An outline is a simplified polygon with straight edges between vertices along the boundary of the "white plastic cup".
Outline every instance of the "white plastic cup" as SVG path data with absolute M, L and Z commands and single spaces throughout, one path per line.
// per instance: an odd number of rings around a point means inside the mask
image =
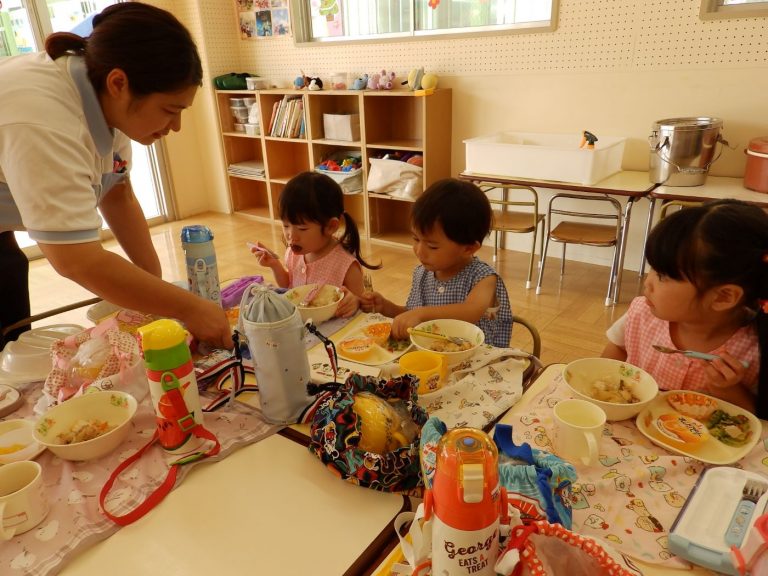
M 558 402 L 553 409 L 555 428 L 554 450 L 557 455 L 571 462 L 579 462 L 587 466 L 596 464 L 599 457 L 599 445 L 606 419 L 606 414 L 600 407 L 585 400 L 577 399 L 569 399 Z
M 0 539 L 9 540 L 16 535 L 29 531 L 42 522 L 49 512 L 49 504 L 44 489 L 42 478 L 42 467 L 35 461 L 19 461 L 10 463 L 0 467 Z

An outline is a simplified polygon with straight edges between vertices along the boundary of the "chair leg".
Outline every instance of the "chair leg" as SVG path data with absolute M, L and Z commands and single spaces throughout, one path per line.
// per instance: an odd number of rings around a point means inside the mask
M 532 282 L 532 277 L 533 267 L 535 256 L 535 252 L 537 236 L 536 237 L 537 229 L 534 229 L 532 236 L 532 243 L 528 271 L 528 275 L 526 283 L 526 290 L 531 288 Z
M 560 273 L 561 279 L 564 275 L 565 262 L 566 254 L 566 242 L 562 242 L 562 255 Z
M 541 287 L 542 283 L 546 257 L 549 243 L 549 236 L 547 236 L 544 242 L 540 262 L 539 272 L 536 291 L 537 295 L 541 293 Z M 541 234 L 546 234 L 543 230 Z
M 538 264 L 539 268 L 541 268 L 542 262 L 541 256 L 542 256 L 544 248 L 545 233 L 543 225 L 543 223 L 541 223 L 538 228 L 541 228 L 540 241 L 539 259 Z
M 619 254 L 618 244 L 616 244 L 614 248 L 614 254 L 610 271 L 609 279 L 608 284 L 608 290 L 606 296 L 605 302 L 605 306 L 609 306 L 613 304 L 612 294 L 613 294 L 618 274 L 618 252 Z

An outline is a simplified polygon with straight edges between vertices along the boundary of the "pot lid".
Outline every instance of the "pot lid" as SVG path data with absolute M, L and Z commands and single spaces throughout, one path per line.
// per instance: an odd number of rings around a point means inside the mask
M 750 151 L 768 154 L 768 136 L 764 136 L 762 137 L 758 137 L 750 140 L 748 147 Z

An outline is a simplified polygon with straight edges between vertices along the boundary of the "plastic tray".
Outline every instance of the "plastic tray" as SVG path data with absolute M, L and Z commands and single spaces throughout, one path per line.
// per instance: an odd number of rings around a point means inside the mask
M 729 548 L 725 541 L 725 535 L 734 512 L 742 498 L 742 490 L 748 478 L 766 484 L 766 478 L 758 474 L 731 467 L 718 467 L 705 470 L 688 498 L 684 507 L 679 514 L 669 534 L 669 551 L 694 563 L 722 573 L 734 575 L 740 574 L 732 563 Z M 767 492 L 758 501 L 746 531 L 765 510 L 768 497 Z
M 341 350 L 339 343 L 350 338 L 361 338 L 365 336 L 363 329 L 368 325 L 381 322 L 391 322 L 392 320 L 380 314 L 359 314 L 343 328 L 329 337 L 336 345 L 338 356 L 350 362 L 372 366 L 378 366 L 395 361 L 412 347 L 411 345 L 402 350 L 395 351 L 391 351 L 376 345 L 369 358 L 363 360 L 346 357 Z
M 728 446 L 715 438 L 711 437 L 697 447 L 690 449 L 682 448 L 662 440 L 653 429 L 652 422 L 662 413 L 675 412 L 665 398 L 673 391 L 668 391 L 659 394 L 655 400 L 639 413 L 636 419 L 636 425 L 639 431 L 654 443 L 672 452 L 691 457 L 708 464 L 725 465 L 734 463 L 746 456 L 761 438 L 762 424 L 753 414 L 735 405 L 718 399 L 713 399 L 718 403 L 718 407 L 729 414 L 743 414 L 749 418 L 752 432 L 752 437 L 745 445 L 737 447 Z

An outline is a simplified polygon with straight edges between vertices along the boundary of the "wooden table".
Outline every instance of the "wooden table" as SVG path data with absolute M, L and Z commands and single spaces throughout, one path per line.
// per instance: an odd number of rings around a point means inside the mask
M 613 303 L 618 303 L 620 296 L 623 268 L 632 209 L 636 200 L 646 197 L 658 184 L 650 182 L 649 172 L 639 171 L 621 171 L 592 185 L 587 185 L 495 175 L 488 175 L 469 172 L 463 172 L 459 174 L 459 178 L 474 182 L 481 182 L 520 185 L 557 190 L 563 190 L 628 198 L 622 216 L 621 237 L 619 243 L 619 262 L 614 281 Z
M 365 574 L 394 535 L 392 521 L 398 513 L 409 508 L 409 501 L 399 494 L 386 494 L 358 487 L 338 479 L 302 446 L 278 434 L 251 445 L 212 465 L 202 465 L 192 470 L 182 484 L 148 515 L 73 559 L 59 574 L 63 576 L 78 576 L 83 574 L 188 576 L 216 574 L 279 574 L 283 576 L 314 574 L 331 576 Z
M 645 245 L 652 226 L 656 202 L 660 201 L 662 205 L 667 202 L 678 201 L 704 202 L 725 199 L 738 199 L 768 209 L 768 193 L 757 192 L 744 187 L 743 178 L 712 176 L 707 176 L 704 184 L 699 186 L 672 186 L 660 185 L 652 190 L 649 195 L 650 205 L 645 235 Z M 645 259 L 643 255 L 639 272 L 641 278 L 644 273 Z

